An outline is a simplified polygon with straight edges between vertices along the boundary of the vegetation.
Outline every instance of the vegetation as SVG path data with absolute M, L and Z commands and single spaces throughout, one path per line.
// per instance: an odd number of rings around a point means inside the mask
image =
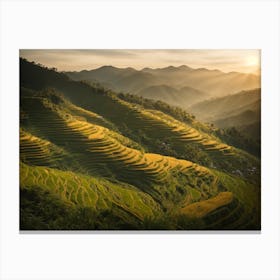
M 136 95 L 119 93 L 118 97 L 129 102 L 141 105 L 143 108 L 148 109 L 157 110 L 169 115 L 178 120 L 192 126 L 198 130 L 211 135 L 219 138 L 223 142 L 227 144 L 246 151 L 250 153 L 255 156 L 260 157 L 260 128 L 256 128 L 248 134 L 248 126 L 244 128 L 240 126 L 238 129 L 236 127 L 222 128 L 218 128 L 212 124 L 202 123 L 196 120 L 194 115 L 187 112 L 181 108 L 177 107 L 171 106 L 164 102 L 158 100 L 156 101 L 144 98 Z M 259 131 L 258 133 L 253 132 L 255 131 Z
M 208 100 L 195 104 L 188 109 L 193 113 L 201 120 L 213 123 L 214 125 L 218 127 L 217 134 L 224 141 L 239 148 L 243 149 L 259 157 L 260 157 L 260 132 L 261 102 L 261 91 L 260 88 L 257 89 L 245 91 L 223 97 Z

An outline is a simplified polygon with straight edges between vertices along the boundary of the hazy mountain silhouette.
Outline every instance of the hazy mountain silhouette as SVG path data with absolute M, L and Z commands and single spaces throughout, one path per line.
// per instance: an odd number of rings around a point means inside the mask
M 208 122 L 212 122 L 216 125 L 221 128 L 235 127 L 244 132 L 254 137 L 259 134 L 260 130 L 261 106 L 261 89 L 253 89 L 255 90 L 245 91 L 219 98 L 212 99 L 208 100 L 195 104 L 187 109 L 191 112 L 196 115 L 198 119 Z M 251 128 L 247 131 L 246 130 L 247 126 Z M 252 128 L 256 128 L 255 132 Z
M 92 82 L 96 82 L 97 81 L 118 91 L 128 92 L 135 95 L 145 88 L 152 86 L 157 86 L 164 85 L 173 87 L 177 90 L 187 86 L 207 93 L 213 96 L 223 96 L 235 93 L 242 90 L 246 90 L 260 87 L 260 76 L 254 74 L 250 74 L 234 72 L 227 73 L 217 70 L 211 70 L 203 68 L 194 69 L 185 65 L 177 67 L 171 66 L 163 68 L 151 69 L 153 68 L 145 68 L 141 70 L 136 70 L 132 68 L 120 68 L 109 66 L 104 66 L 90 71 L 70 72 L 65 73 L 74 80 L 86 80 Z

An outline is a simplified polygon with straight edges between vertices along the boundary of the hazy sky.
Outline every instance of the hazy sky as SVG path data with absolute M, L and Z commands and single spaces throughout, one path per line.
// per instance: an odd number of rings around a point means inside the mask
M 260 50 L 254 50 L 189 50 L 178 49 L 172 50 L 125 50 L 121 49 L 113 50 L 109 49 L 97 50 L 20 50 L 20 56 L 32 61 L 43 64 L 48 67 L 55 67 L 60 71 L 77 71 L 86 69 L 88 70 L 97 68 L 106 65 L 110 65 L 123 68 L 128 67 L 132 67 L 136 69 L 141 69 L 145 67 L 157 68 L 161 68 L 169 66 L 177 66 L 186 65 L 193 68 L 199 68 L 218 69 L 225 72 L 235 71 L 242 72 L 256 72 L 260 67 Z

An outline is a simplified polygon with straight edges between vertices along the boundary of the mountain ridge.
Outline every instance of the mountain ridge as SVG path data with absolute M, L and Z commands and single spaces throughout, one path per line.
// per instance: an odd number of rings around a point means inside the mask
M 72 79 L 77 80 L 86 80 L 90 82 L 95 82 L 97 81 L 103 83 L 113 90 L 135 94 L 146 87 L 164 84 L 178 89 L 187 86 L 194 88 L 198 90 L 207 92 L 213 96 L 220 96 L 234 93 L 242 90 L 255 88 L 260 86 L 260 77 L 254 74 L 234 72 L 226 73 L 216 69 L 212 70 L 201 68 L 194 69 L 185 65 L 182 65 L 178 67 L 170 66 L 162 68 L 149 68 L 147 67 L 140 70 L 137 70 L 133 68 L 123 68 L 113 67 L 114 71 L 114 75 L 112 77 L 111 69 L 100 67 L 89 71 L 85 77 L 82 72 L 63 72 Z M 108 69 L 106 74 L 103 69 Z M 100 72 L 102 72 L 102 77 L 100 77 Z

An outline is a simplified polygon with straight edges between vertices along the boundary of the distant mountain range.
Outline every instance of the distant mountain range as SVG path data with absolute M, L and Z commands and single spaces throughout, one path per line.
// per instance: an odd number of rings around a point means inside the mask
M 244 133 L 248 134 L 254 138 L 260 138 L 260 129 L 261 107 L 261 89 L 253 89 L 255 90 L 243 91 L 239 92 L 239 93 L 226 96 L 225 97 L 215 98 L 198 103 L 188 108 L 188 111 L 196 115 L 198 119 L 207 122 L 213 122 L 217 126 L 221 128 L 233 127 L 233 126 L 237 128 Z
M 233 72 L 227 73 L 217 70 L 211 70 L 204 68 L 194 69 L 184 65 L 178 67 L 171 66 L 163 68 L 151 69 L 153 68 L 145 68 L 141 70 L 137 70 L 132 68 L 119 68 L 111 66 L 103 66 L 97 69 L 87 71 L 85 70 L 78 72 L 65 72 L 72 80 L 85 80 L 91 82 L 99 83 L 106 87 L 116 91 L 142 95 L 149 98 L 158 98 L 163 101 L 166 101 L 166 93 L 170 91 L 172 95 L 182 106 L 182 97 L 187 98 L 183 104 L 189 100 L 189 106 L 198 101 L 201 101 L 201 91 L 206 100 L 210 96 L 223 96 L 241 91 L 260 87 L 260 75 Z M 200 97 L 197 98 L 194 92 L 196 90 Z M 187 92 L 185 97 L 181 92 Z

